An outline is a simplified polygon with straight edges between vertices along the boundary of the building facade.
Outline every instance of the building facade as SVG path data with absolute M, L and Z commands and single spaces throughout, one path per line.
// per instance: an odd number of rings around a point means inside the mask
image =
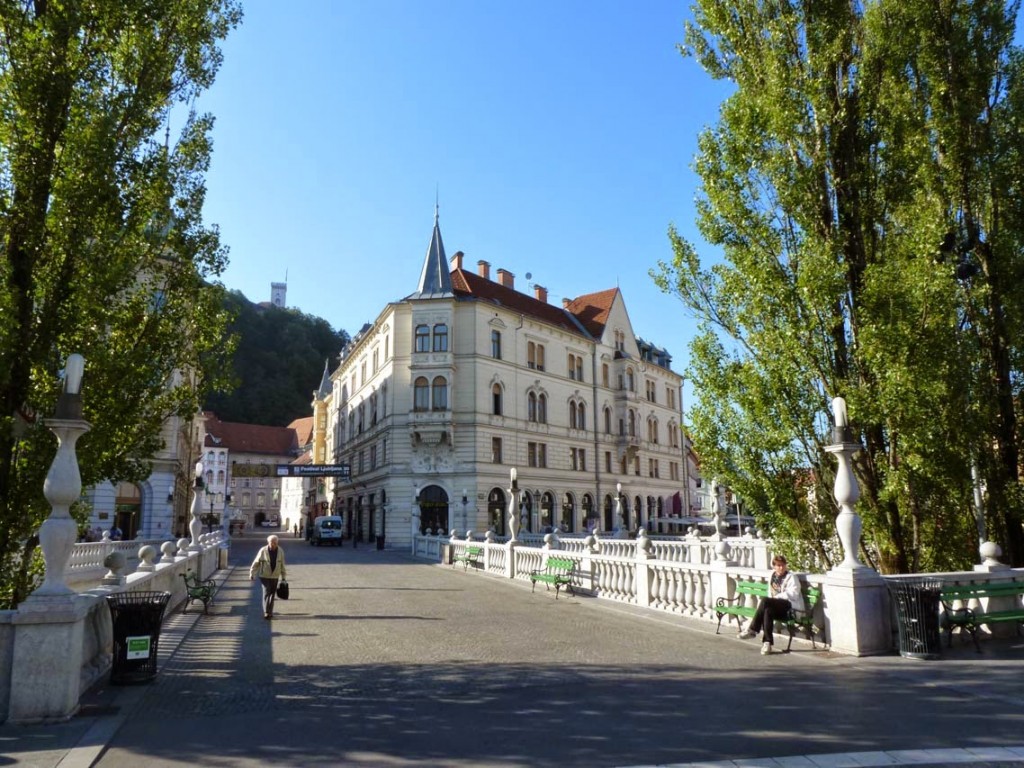
M 614 288 L 551 305 L 544 287 L 534 285 L 532 296 L 516 290 L 513 274 L 500 268 L 493 280 L 488 262 L 478 261 L 476 272 L 465 269 L 461 251 L 448 263 L 437 218 L 415 293 L 386 306 L 375 321 L 361 329 L 342 352 L 340 364 L 314 401 L 327 418 L 313 426 L 329 446 L 328 462 L 350 464 L 351 480 L 325 482 L 331 512 L 344 516 L 349 533 L 368 540 L 381 535 L 398 546 L 408 544 L 413 529 L 508 533 L 512 469 L 517 473 L 516 510 L 524 531 L 632 530 L 691 508 L 690 492 L 696 472 L 683 448 L 681 376 L 671 370 L 670 355 L 634 334 L 622 293 Z

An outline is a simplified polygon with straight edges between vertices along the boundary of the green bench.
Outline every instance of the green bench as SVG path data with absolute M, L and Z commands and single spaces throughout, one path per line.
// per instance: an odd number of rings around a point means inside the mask
M 763 598 L 769 597 L 769 584 L 765 582 L 737 581 L 734 598 L 717 598 L 715 610 L 718 620 L 716 634 L 719 634 L 722 621 L 725 616 L 736 616 L 738 626 L 743 619 L 752 619 L 756 612 L 757 603 Z M 795 632 L 802 629 L 812 644 L 812 648 L 816 648 L 814 636 L 817 631 L 813 616 L 814 610 L 821 597 L 821 589 L 814 587 L 806 587 L 802 590 L 806 609 L 802 611 L 791 610 L 787 616 L 775 619 L 775 624 L 784 626 L 789 635 L 789 641 L 784 652 L 789 652 Z M 754 605 L 750 605 L 746 595 L 754 598 Z
M 1021 601 L 1024 591 L 1024 583 L 976 583 L 978 584 L 945 585 L 941 588 L 940 595 L 943 611 L 941 622 L 947 636 L 947 647 L 951 647 L 953 629 L 969 632 L 977 651 L 981 651 L 977 636 L 978 625 L 1005 622 L 1016 622 L 1018 635 L 1024 618 L 1024 606 Z M 973 601 L 987 598 L 1014 598 L 1014 607 L 994 610 L 975 609 L 967 606 Z M 961 603 L 961 607 L 953 607 L 957 602 Z
M 452 563 L 452 568 L 457 563 L 462 563 L 466 571 L 471 564 L 477 566 L 481 561 L 483 557 L 483 548 L 478 546 L 467 546 L 461 553 L 454 555 Z
M 535 591 L 536 583 L 543 582 L 548 590 L 552 584 L 556 590 L 556 601 L 561 587 L 566 586 L 571 594 L 575 595 L 572 580 L 575 567 L 575 562 L 570 558 L 548 557 L 544 568 L 531 571 L 530 578 L 532 585 L 531 592 Z
M 214 596 L 217 590 L 217 586 L 213 579 L 200 579 L 198 575 L 191 572 L 184 574 L 180 574 L 185 583 L 186 595 L 186 599 L 182 609 L 183 614 L 190 604 L 196 601 L 202 601 L 204 608 L 204 614 L 207 613 L 208 604 L 213 601 Z

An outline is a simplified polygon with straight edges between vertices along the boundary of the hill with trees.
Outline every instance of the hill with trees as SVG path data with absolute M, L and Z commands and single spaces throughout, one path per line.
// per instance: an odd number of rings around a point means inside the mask
M 326 320 L 293 309 L 253 303 L 237 290 L 226 293 L 226 308 L 233 318 L 228 330 L 237 338 L 237 350 L 233 358 L 231 374 L 236 388 L 208 396 L 204 406 L 225 421 L 280 426 L 311 413 L 312 392 L 319 386 L 326 361 L 332 360 L 332 369 L 340 352 L 350 337 L 344 330 L 335 331 Z

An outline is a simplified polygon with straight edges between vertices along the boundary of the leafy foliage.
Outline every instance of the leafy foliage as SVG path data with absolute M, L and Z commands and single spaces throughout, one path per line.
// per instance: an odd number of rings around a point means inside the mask
M 207 399 L 205 408 L 214 412 L 224 421 L 280 426 L 311 413 L 312 393 L 320 384 L 325 362 L 336 359 L 349 338 L 344 330 L 335 332 L 325 320 L 290 309 L 250 303 L 240 292 L 232 291 L 226 297 L 225 307 L 234 317 L 229 329 L 238 339 L 238 347 L 231 364 L 232 377 L 237 388 L 229 392 L 212 393 Z
M 202 225 L 203 175 L 209 163 L 211 117 L 186 110 L 197 94 L 211 84 L 221 59 L 217 44 L 242 18 L 235 0 L 148 0 L 144 3 L 97 0 L 88 3 L 0 0 L 0 349 L 0 605 L 14 605 L 32 589 L 37 560 L 33 535 L 49 512 L 41 487 L 57 446 L 41 420 L 54 406 L 59 388 L 58 373 L 69 353 L 79 352 L 87 359 L 83 393 L 85 416 L 93 427 L 77 444 L 83 484 L 141 478 L 149 472 L 144 459 L 159 448 L 161 426 L 169 414 L 193 415 L 206 390 L 220 386 L 233 345 L 227 335 L 221 288 L 210 281 L 222 272 L 227 259 L 215 229 Z M 174 143 L 163 130 L 175 105 L 189 113 Z
M 698 0 L 682 51 L 736 89 L 721 107 L 719 123 L 702 134 L 695 166 L 703 182 L 697 226 L 723 258 L 709 268 L 674 228 L 669 231 L 675 258 L 651 274 L 662 289 L 675 294 L 704 324 L 691 349 L 696 401 L 691 421 L 702 464 L 733 486 L 779 535 L 820 541 L 832 534 L 834 463 L 823 447 L 833 441 L 828 406 L 832 397 L 843 396 L 866 447 L 857 457 L 866 556 L 888 572 L 965 566 L 975 561 L 978 535 L 972 505 L 972 463 L 984 483 L 988 530 L 1003 543 L 1013 563 L 1024 564 L 1024 545 L 1018 476 L 1018 416 L 1023 308 L 1021 304 L 1021 131 L 1024 102 L 1020 53 L 1011 46 L 1017 4 L 985 0 L 882 0 L 874 3 Z

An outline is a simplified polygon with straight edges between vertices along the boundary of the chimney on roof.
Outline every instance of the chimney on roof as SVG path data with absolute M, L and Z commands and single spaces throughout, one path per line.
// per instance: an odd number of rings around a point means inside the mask
M 548 297 L 548 293 L 546 288 L 542 286 L 535 284 L 534 289 L 535 299 L 542 302 L 547 303 Z
M 487 261 L 479 260 L 477 265 L 478 269 L 478 275 L 485 279 L 490 279 L 490 265 Z
M 498 279 L 498 283 L 503 286 L 514 290 L 514 274 L 504 269 L 500 268 L 497 271 Z
M 563 297 L 562 302 L 563 309 L 564 309 L 568 310 L 570 305 L 572 302 L 572 300 L 566 297 Z
M 452 269 L 458 270 L 462 270 L 462 261 L 465 254 L 461 251 L 457 251 L 453 256 L 450 261 Z

